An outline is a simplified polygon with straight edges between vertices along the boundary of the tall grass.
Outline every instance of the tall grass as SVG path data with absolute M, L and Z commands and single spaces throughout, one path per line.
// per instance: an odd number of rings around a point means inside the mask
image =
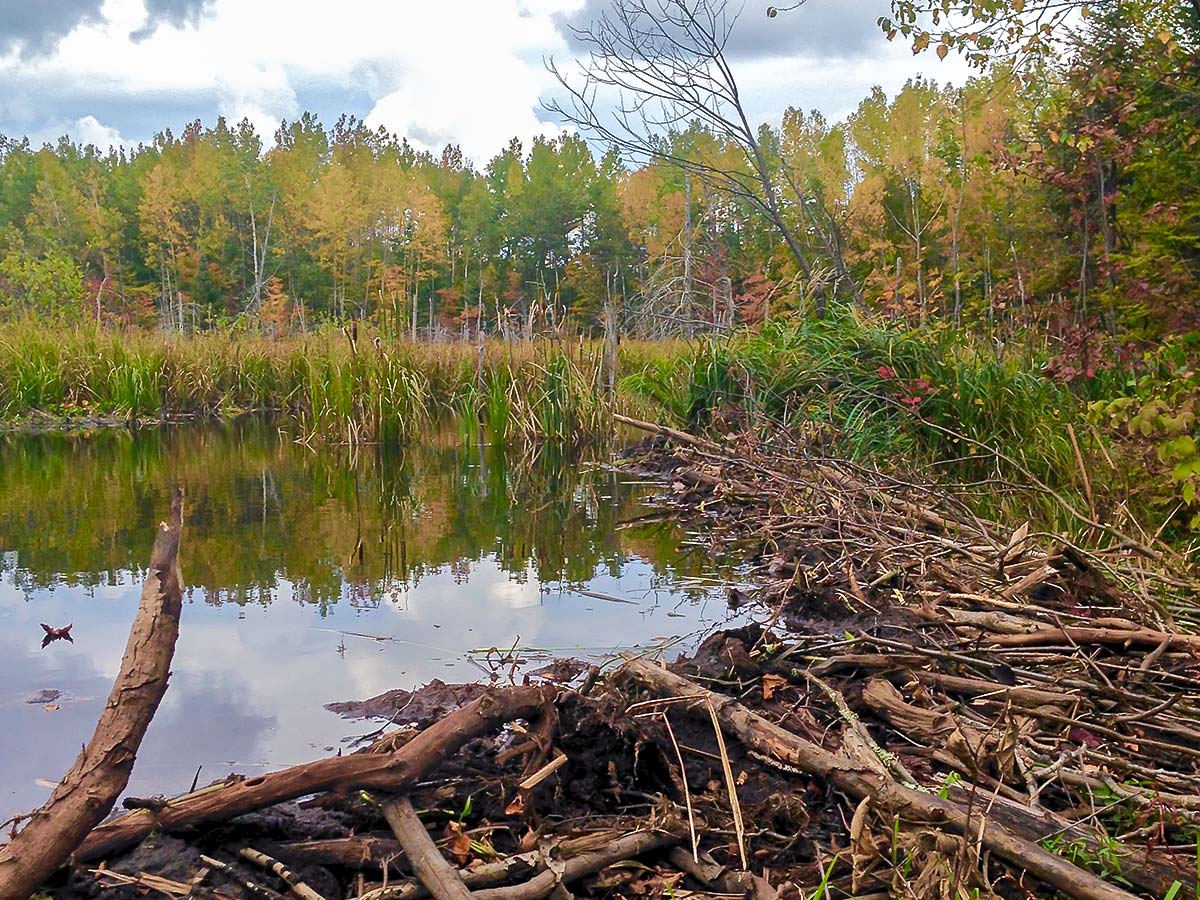
M 181 337 L 145 332 L 114 333 L 83 327 L 52 332 L 36 322 L 0 324 L 0 423 L 37 415 L 143 419 L 272 412 L 301 439 L 337 443 L 403 443 L 441 419 L 455 419 L 471 436 L 508 444 L 544 440 L 579 444 L 606 440 L 613 434 L 612 411 L 695 429 L 785 428 L 816 451 L 884 466 L 927 467 L 937 479 L 974 484 L 978 510 L 999 516 L 1024 516 L 1045 495 L 1013 488 L 1039 480 L 1083 506 L 1079 464 L 1067 425 L 1074 424 L 1085 467 L 1099 467 L 1091 456 L 1096 438 L 1083 419 L 1085 397 L 1043 375 L 1040 367 L 1051 350 L 1032 343 L 1008 352 L 945 328 L 908 329 L 840 310 L 825 319 L 775 324 L 759 333 L 693 342 L 623 342 L 618 357 L 618 391 L 610 396 L 603 348 L 596 342 L 547 340 L 529 343 L 435 344 L 379 339 L 365 327 L 356 335 L 331 329 L 275 342 L 252 334 L 210 333 Z M 1046 503 L 1042 520 L 1062 528 L 1061 511 Z
M 35 322 L 0 326 L 0 422 L 36 415 L 139 419 L 230 415 L 252 410 L 277 413 L 305 439 L 350 443 L 406 441 L 436 418 L 457 417 L 464 426 L 498 442 L 544 439 L 574 443 L 602 440 L 611 434 L 614 404 L 630 412 L 629 399 L 608 396 L 602 350 L 597 344 L 548 341 L 518 344 L 427 344 L 378 339 L 365 329 L 353 337 L 335 329 L 275 342 L 254 335 L 208 334 L 181 337 L 144 332 L 108 333 L 85 327 L 52 333 Z M 657 346 L 632 343 L 623 350 L 640 362 L 661 355 Z M 677 353 L 681 347 L 665 344 L 666 352 Z

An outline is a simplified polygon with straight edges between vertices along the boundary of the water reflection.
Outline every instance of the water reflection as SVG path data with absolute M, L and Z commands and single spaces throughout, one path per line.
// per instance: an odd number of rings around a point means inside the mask
M 642 489 L 601 468 L 546 452 L 532 456 L 461 444 L 454 433 L 436 435 L 402 453 L 318 453 L 290 442 L 261 422 L 234 426 L 103 433 L 93 436 L 7 436 L 0 442 L 0 816 L 38 804 L 89 734 L 117 669 L 157 520 L 165 513 L 172 479 L 182 479 L 188 494 L 183 566 L 188 598 L 168 696 L 144 743 L 130 788 L 135 793 L 184 790 L 200 765 L 203 779 L 295 763 L 319 755 L 356 728 L 322 710 L 322 704 L 443 678 L 478 678 L 470 650 L 514 643 L 580 656 L 695 631 L 725 611 L 703 582 L 708 561 L 679 553 L 680 534 L 665 524 L 619 527 L 643 514 Z M 42 621 L 56 627 L 73 622 L 75 643 L 57 642 L 41 651 Z M 581 587 L 638 601 L 619 605 L 574 592 Z M 27 702 L 44 689 L 64 692 L 53 702 Z

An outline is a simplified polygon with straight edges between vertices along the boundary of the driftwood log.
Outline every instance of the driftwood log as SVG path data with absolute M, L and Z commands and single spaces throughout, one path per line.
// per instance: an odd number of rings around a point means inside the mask
M 135 844 L 155 830 L 170 832 L 230 818 L 312 793 L 357 789 L 402 793 L 443 760 L 471 740 L 512 719 L 534 716 L 556 697 L 557 687 L 543 685 L 493 689 L 430 726 L 396 751 L 385 753 L 361 753 L 319 760 L 247 779 L 227 782 L 177 798 L 156 811 L 138 809 L 93 829 L 75 855 L 83 861 L 103 858 Z
M 182 597 L 178 558 L 182 529 L 182 489 L 175 487 L 169 520 L 159 526 L 140 600 L 117 678 L 92 737 L 43 807 L 36 811 L 22 830 L 0 850 L 0 900 L 25 900 L 43 880 L 64 864 L 85 837 L 110 812 L 128 782 L 140 743 L 165 693 L 178 634 Z
M 624 672 L 663 697 L 691 699 L 700 708 L 714 710 L 722 728 L 740 739 L 746 746 L 812 775 L 821 776 L 855 799 L 870 798 L 877 807 L 911 820 L 935 823 L 972 841 L 978 840 L 985 849 L 1068 896 L 1082 900 L 1134 900 L 1135 895 L 1114 885 L 1023 838 L 1001 824 L 948 799 L 900 783 L 850 757 L 833 752 L 781 728 L 728 697 L 705 689 L 657 664 L 625 654 Z

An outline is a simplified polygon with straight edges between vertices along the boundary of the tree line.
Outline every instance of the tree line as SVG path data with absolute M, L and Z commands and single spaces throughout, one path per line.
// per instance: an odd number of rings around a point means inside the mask
M 511 143 L 483 165 L 473 165 L 452 145 L 438 155 L 416 150 L 401 137 L 345 116 L 328 128 L 310 113 L 282 124 L 269 144 L 248 123 L 192 124 L 134 148 L 100 149 L 63 139 L 51 147 L 0 137 L 0 312 L 188 331 L 240 323 L 278 335 L 327 321 L 370 320 L 386 335 L 441 338 L 599 332 L 611 312 L 626 333 L 652 337 L 721 330 L 794 311 L 821 312 L 829 302 L 858 305 L 925 322 L 941 320 L 1003 330 L 1035 321 L 1066 331 L 1083 326 L 1146 337 L 1197 327 L 1200 257 L 1200 15 L 1193 4 L 1120 0 L 1089 9 L 1060 54 L 1030 62 L 995 58 L 962 88 L 914 78 L 893 98 L 876 88 L 841 122 L 791 107 L 776 125 L 695 116 L 660 123 L 641 145 L 572 134 Z M 982 43 L 979 33 L 917 31 L 913 49 Z M 910 19 L 882 22 L 890 36 L 914 33 Z

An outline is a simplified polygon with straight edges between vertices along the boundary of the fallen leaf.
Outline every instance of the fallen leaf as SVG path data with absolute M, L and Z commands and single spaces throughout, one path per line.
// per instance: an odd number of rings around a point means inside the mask
M 43 649 L 54 641 L 63 640 L 74 643 L 73 638 L 70 633 L 74 623 L 58 628 L 52 627 L 44 623 L 40 623 L 45 635 L 41 645 Z
M 787 680 L 779 675 L 771 674 L 765 674 L 762 678 L 762 693 L 764 702 L 772 700 L 775 692 L 788 684 Z
M 455 822 L 449 822 L 446 828 L 447 848 L 451 855 L 460 866 L 466 865 L 471 856 L 471 839 L 465 832 L 461 823 Z

